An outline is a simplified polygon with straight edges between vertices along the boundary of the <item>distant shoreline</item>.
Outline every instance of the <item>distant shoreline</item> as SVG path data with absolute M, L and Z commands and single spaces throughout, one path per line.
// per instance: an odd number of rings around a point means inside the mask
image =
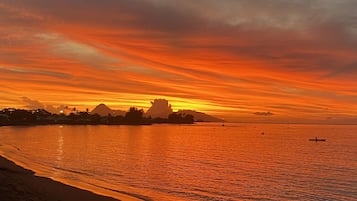
M 144 117 L 143 110 L 139 110 L 133 107 L 123 116 L 117 115 L 119 116 L 106 115 L 108 116 L 101 116 L 97 114 L 89 114 L 88 112 L 70 113 L 69 115 L 61 114 L 52 114 L 45 110 L 41 109 L 34 110 L 12 109 L 5 109 L 0 111 L 0 126 L 14 126 L 21 125 L 19 126 L 34 125 L 56 125 L 60 124 L 71 125 L 148 125 L 164 123 L 171 124 L 192 124 L 195 122 L 193 116 L 189 114 L 174 113 L 170 114 L 167 118 L 158 118 Z
M 31 123 L 19 123 L 17 124 L 0 124 L 0 127 L 11 126 L 45 126 L 50 125 L 48 126 L 55 125 L 71 125 L 76 126 L 76 125 L 80 126 L 91 125 L 89 126 L 94 126 L 98 125 L 98 126 L 102 125 L 117 126 L 123 125 L 136 126 L 146 126 L 155 125 L 151 123 L 141 124 L 91 124 L 85 123 L 87 124 L 75 123 L 45 123 L 41 124 Z M 154 123 L 157 124 L 164 124 L 162 123 Z M 174 123 L 169 123 L 172 124 Z
M 196 123 L 200 123 L 202 122 L 184 123 L 170 123 L 166 122 L 164 123 L 151 123 L 133 124 L 105 124 L 99 123 L 101 124 L 82 123 L 45 123 L 41 124 L 31 123 L 26 123 L 8 124 L 0 124 L 0 127 L 11 126 L 45 126 L 50 125 L 48 126 L 55 125 L 62 125 L 77 126 L 75 125 L 82 126 L 87 126 L 85 125 L 94 126 L 106 125 L 109 126 L 147 126 L 164 124 L 177 125 L 191 125 Z M 206 122 L 209 123 L 211 122 Z

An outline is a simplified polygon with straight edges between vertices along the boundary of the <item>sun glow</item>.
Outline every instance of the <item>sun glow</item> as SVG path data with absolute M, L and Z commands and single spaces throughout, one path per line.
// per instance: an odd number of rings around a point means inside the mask
M 302 121 L 323 123 L 340 122 L 357 123 L 356 63 L 357 45 L 354 31 L 347 22 L 351 16 L 353 6 L 346 6 L 330 2 L 324 6 L 314 3 L 302 6 L 290 2 L 282 3 L 274 2 L 272 7 L 260 7 L 248 4 L 243 8 L 239 2 L 214 3 L 210 1 L 200 4 L 178 0 L 175 4 L 144 0 L 133 9 L 132 5 L 124 1 L 113 1 L 83 4 L 79 2 L 73 2 L 70 7 L 66 2 L 36 3 L 12 1 L 0 3 L 0 12 L 4 13 L 0 21 L 0 87 L 0 107 L 31 108 L 35 106 L 61 108 L 65 106 L 75 107 L 81 110 L 90 109 L 103 102 L 114 109 L 126 110 L 132 106 L 148 110 L 151 101 L 157 98 L 168 99 L 174 110 L 186 109 L 195 110 L 233 119 L 247 119 L 251 121 L 294 122 Z M 316 18 L 316 12 L 324 19 L 324 24 Z M 351 12 L 330 12 L 335 9 L 348 10 Z M 259 13 L 270 14 L 263 17 Z

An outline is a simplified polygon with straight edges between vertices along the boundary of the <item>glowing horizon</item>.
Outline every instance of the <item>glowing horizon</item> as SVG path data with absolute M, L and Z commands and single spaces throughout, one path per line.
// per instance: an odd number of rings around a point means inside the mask
M 357 5 L 356 1 L 346 0 L 337 2 L 316 0 L 312 1 L 245 1 L 225 0 L 221 1 L 135 0 L 131 1 L 93 0 L 84 2 L 32 0 L 22 1 L 3 0 L 0 4 L 0 107 L 30 108 L 37 105 L 58 107 L 62 105 L 93 109 L 97 104 L 104 103 L 114 109 L 126 110 L 131 106 L 147 109 L 154 98 L 166 98 L 175 110 L 188 109 L 200 111 L 233 121 L 272 122 L 284 122 L 357 123 L 357 33 L 354 9 Z

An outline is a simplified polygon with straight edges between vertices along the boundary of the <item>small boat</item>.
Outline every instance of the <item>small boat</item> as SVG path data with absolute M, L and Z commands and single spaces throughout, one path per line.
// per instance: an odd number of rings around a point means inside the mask
M 326 139 L 320 138 L 314 137 L 316 138 L 312 138 L 308 140 L 311 141 L 316 141 L 314 142 L 322 141 L 326 141 Z

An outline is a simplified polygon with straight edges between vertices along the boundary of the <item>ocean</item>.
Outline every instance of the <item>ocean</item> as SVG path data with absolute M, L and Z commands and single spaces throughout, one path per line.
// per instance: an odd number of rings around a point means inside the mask
M 117 198 L 119 193 L 145 200 L 207 200 L 211 201 L 242 200 L 357 200 L 357 125 L 313 125 L 291 124 L 258 124 L 226 123 L 224 127 L 219 123 L 199 123 L 192 125 L 168 125 L 164 124 L 147 126 L 76 126 L 64 125 L 0 127 L 0 148 L 1 154 L 23 166 L 34 170 L 36 174 Z M 325 138 L 325 142 L 308 141 L 314 137 Z

